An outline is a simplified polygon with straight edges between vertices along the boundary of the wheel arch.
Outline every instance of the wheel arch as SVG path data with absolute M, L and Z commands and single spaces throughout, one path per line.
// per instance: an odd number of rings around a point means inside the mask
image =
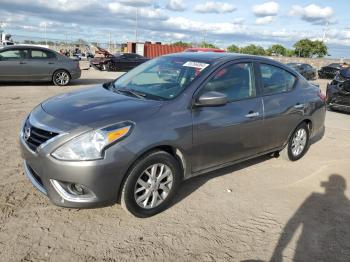
M 65 68 L 57 68 L 59 69 L 55 69 L 52 75 L 52 78 L 54 76 L 57 71 L 64 71 L 68 73 L 71 79 L 71 73 L 69 72 L 70 71 Z
M 304 119 L 297 124 L 294 129 L 290 132 L 286 141 L 284 145 L 283 144 L 283 148 L 284 148 L 290 139 L 292 135 L 299 126 L 304 123 L 308 126 L 309 132 L 309 136 L 311 136 L 313 129 L 313 124 L 311 119 L 310 118 L 306 118 Z
M 158 151 L 163 151 L 168 153 L 174 157 L 180 165 L 182 171 L 181 175 L 183 180 L 185 178 L 188 171 L 189 170 L 185 155 L 184 155 L 183 151 L 176 147 L 171 145 L 163 144 L 165 145 L 158 145 L 147 149 L 138 155 L 132 163 L 128 168 L 125 174 L 119 187 L 118 194 L 118 201 L 120 204 L 121 195 L 123 186 L 128 176 L 128 174 L 137 161 L 143 157 L 151 152 Z

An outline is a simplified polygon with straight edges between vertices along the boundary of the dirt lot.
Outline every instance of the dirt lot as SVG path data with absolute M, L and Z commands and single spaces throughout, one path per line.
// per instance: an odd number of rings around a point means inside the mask
M 39 102 L 56 94 L 104 82 L 109 78 L 114 78 L 117 73 L 104 73 L 91 70 L 84 71 L 82 79 L 74 82 L 73 86 L 62 88 L 47 85 L 15 84 L 0 86 L 0 193 L 0 261 L 204 261 L 215 261 L 270 260 L 274 251 L 277 262 L 283 256 L 285 261 L 297 260 L 304 261 L 350 261 L 350 189 L 344 190 L 344 183 L 350 184 L 350 115 L 332 112 L 327 113 L 325 138 L 313 145 L 306 156 L 296 163 L 290 163 L 277 159 L 264 157 L 193 179 L 184 183 L 174 205 L 163 213 L 148 219 L 137 219 L 128 215 L 117 205 L 108 208 L 84 210 L 66 209 L 54 206 L 42 195 L 36 191 L 24 176 L 17 139 L 22 118 Z M 331 183 L 321 185 L 321 181 L 328 181 L 332 174 Z M 326 81 L 318 81 L 324 89 Z

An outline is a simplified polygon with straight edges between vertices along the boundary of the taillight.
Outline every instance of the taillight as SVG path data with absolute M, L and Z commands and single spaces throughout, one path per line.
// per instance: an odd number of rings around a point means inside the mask
M 319 88 L 318 94 L 319 98 L 324 102 L 325 102 L 327 98 L 326 95 L 325 96 Z

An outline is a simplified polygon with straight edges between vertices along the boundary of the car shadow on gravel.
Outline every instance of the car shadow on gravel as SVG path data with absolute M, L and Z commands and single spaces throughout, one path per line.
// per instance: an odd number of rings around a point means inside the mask
M 294 261 L 350 261 L 350 229 L 349 225 L 350 217 L 350 201 L 345 194 L 346 186 L 346 181 L 343 176 L 336 174 L 331 174 L 327 182 L 321 182 L 321 186 L 325 188 L 325 193 L 312 193 L 302 204 L 290 219 L 284 227 L 270 260 L 271 262 Z M 287 248 L 300 226 L 302 229 L 295 248 L 293 258 L 283 256 L 283 253 Z M 241 262 L 260 262 L 263 260 L 245 260 Z
M 269 160 L 274 157 L 269 155 L 266 155 L 249 160 L 227 167 L 223 168 L 201 175 L 194 177 L 184 181 L 178 191 L 177 195 L 173 201 L 172 206 L 180 202 L 188 196 L 193 193 L 202 186 L 208 181 L 216 177 L 227 175 L 233 172 L 235 172 L 257 164 Z

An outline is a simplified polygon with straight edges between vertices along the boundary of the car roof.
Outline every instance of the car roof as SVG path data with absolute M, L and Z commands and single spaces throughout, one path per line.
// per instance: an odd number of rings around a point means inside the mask
M 215 62 L 220 61 L 239 59 L 245 58 L 248 59 L 264 61 L 275 62 L 277 61 L 267 58 L 258 56 L 241 54 L 235 53 L 213 52 L 180 52 L 182 53 L 177 53 L 165 55 L 165 56 L 170 57 L 175 57 L 191 59 L 196 59 L 209 62 L 211 63 Z
M 3 50 L 20 49 L 38 49 L 48 51 L 54 52 L 55 51 L 48 48 L 40 46 L 30 45 L 14 45 L 12 46 L 6 46 L 0 49 L 3 51 Z
M 172 57 L 176 58 L 176 57 L 180 58 L 191 59 L 212 64 L 221 64 L 232 61 L 240 59 L 244 59 L 257 61 L 261 63 L 266 63 L 277 66 L 281 67 L 290 72 L 290 68 L 282 63 L 270 58 L 252 55 L 241 54 L 237 53 L 229 53 L 209 52 L 183 52 L 179 53 L 176 53 L 165 55 L 167 57 Z

